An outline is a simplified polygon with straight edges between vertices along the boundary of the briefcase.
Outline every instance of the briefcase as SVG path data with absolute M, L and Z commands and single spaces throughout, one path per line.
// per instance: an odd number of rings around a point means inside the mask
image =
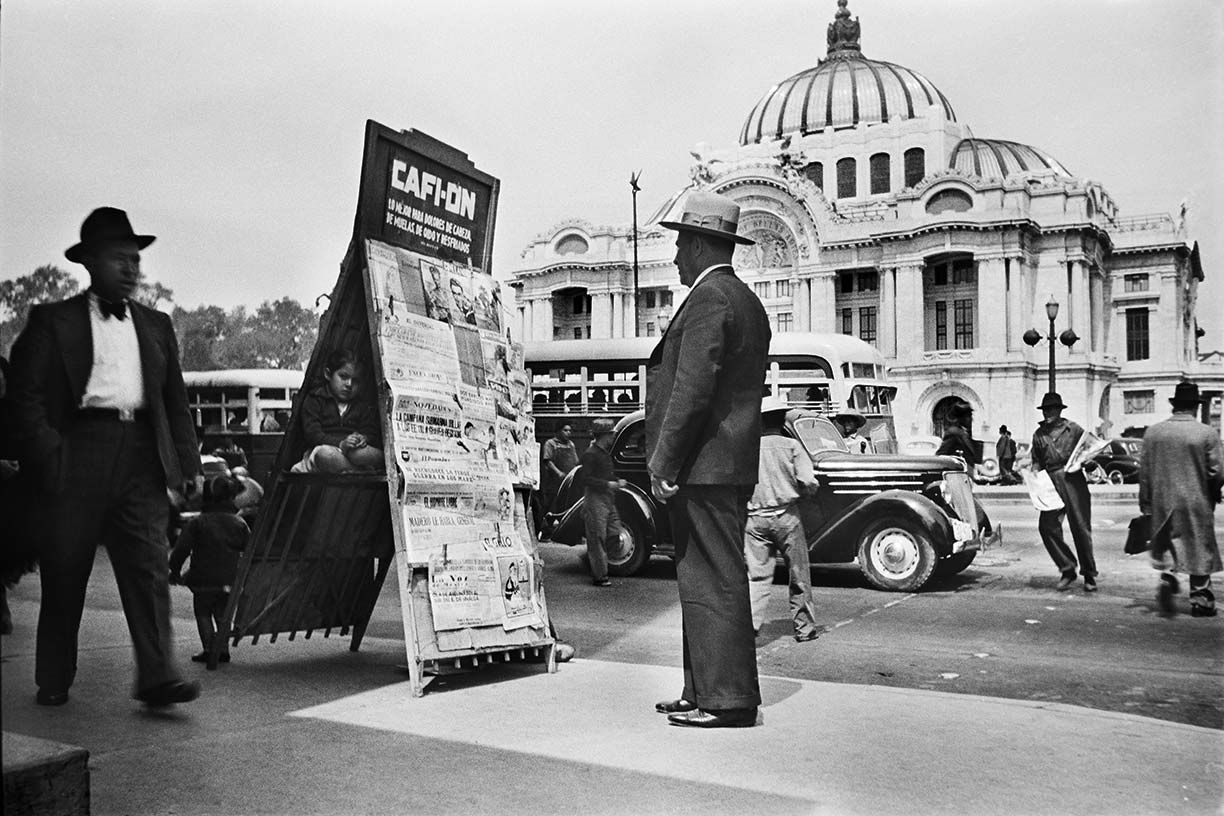
M 1140 515 L 1133 518 L 1129 524 L 1128 534 L 1124 549 L 1125 553 L 1131 555 L 1142 553 L 1150 549 L 1151 533 L 1151 515 Z

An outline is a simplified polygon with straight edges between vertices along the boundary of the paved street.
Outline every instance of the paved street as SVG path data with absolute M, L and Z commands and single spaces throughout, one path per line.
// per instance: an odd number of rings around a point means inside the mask
M 1152 813 L 1216 813 L 1224 802 L 1224 739 L 1220 715 L 1222 619 L 1161 618 L 1152 613 L 1152 575 L 1143 561 L 1119 556 L 1129 505 L 1097 505 L 1101 593 L 1058 592 L 1028 508 L 1006 499 L 987 505 L 1007 530 L 1006 544 L 957 577 L 911 595 L 874 592 L 848 570 L 817 571 L 816 599 L 833 631 L 810 644 L 789 639 L 783 584 L 775 585 L 771 622 L 760 640 L 764 727 L 736 732 L 695 733 L 667 727 L 649 706 L 679 690 L 679 617 L 671 564 L 658 559 L 647 574 L 600 590 L 586 582 L 580 551 L 545 544 L 550 607 L 563 634 L 580 652 L 554 676 L 518 662 L 437 680 L 422 700 L 407 694 L 397 594 L 385 590 L 362 652 L 352 655 L 341 638 L 245 643 L 233 650 L 235 662 L 213 673 L 185 664 L 206 686 L 201 700 L 167 714 L 148 714 L 129 699 L 130 647 L 105 554 L 100 555 L 91 585 L 78 682 L 67 707 L 46 710 L 33 705 L 32 658 L 38 582 L 26 581 L 13 594 L 17 632 L 3 641 L 4 730 L 81 745 L 91 751 L 93 813 L 379 813 L 426 809 L 440 813 L 501 813 L 513 804 L 543 813 Z M 177 645 L 183 660 L 196 649 L 188 592 L 175 589 Z M 1163 766 L 1134 758 L 1164 756 Z

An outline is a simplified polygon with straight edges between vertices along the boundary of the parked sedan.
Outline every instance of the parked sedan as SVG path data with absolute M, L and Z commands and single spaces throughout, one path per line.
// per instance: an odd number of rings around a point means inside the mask
M 1086 477 L 1090 482 L 1120 484 L 1137 482 L 1142 451 L 1142 438 L 1113 438 L 1104 449 L 1085 464 L 1083 470 Z
M 849 453 L 840 434 L 828 420 L 810 411 L 793 409 L 786 414 L 786 433 L 799 440 L 811 457 L 819 487 L 800 504 L 813 565 L 857 563 L 869 582 L 880 589 L 909 592 L 920 588 L 937 570 L 950 574 L 966 569 L 978 551 L 998 544 L 1002 537 L 973 495 L 970 476 L 963 461 L 955 457 Z M 624 576 L 643 570 L 652 554 L 674 556 L 666 505 L 656 502 L 650 492 L 646 461 L 644 413 L 639 410 L 617 423 L 611 454 L 617 476 L 628 483 L 615 496 L 622 526 L 618 547 L 608 554 L 610 573 Z M 552 509 L 545 517 L 545 530 L 553 541 L 573 546 L 583 541 L 581 467 L 566 475 Z

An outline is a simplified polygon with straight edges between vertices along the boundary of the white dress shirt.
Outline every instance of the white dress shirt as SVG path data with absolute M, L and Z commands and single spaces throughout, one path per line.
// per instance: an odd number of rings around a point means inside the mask
M 142 368 L 138 340 L 130 309 L 125 320 L 103 315 L 96 295 L 91 292 L 88 297 L 93 350 L 93 365 L 81 402 L 81 408 L 110 408 L 126 411 L 146 408 Z

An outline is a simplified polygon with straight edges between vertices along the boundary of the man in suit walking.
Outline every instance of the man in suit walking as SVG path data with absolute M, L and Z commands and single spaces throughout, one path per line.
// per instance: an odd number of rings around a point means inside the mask
M 136 662 L 135 698 L 154 708 L 190 701 L 198 695 L 199 685 L 182 681 L 172 650 L 167 541 L 168 487 L 189 493 L 196 485 L 201 463 L 179 362 L 177 342 L 168 316 L 130 300 L 140 279 L 140 253 L 155 237 L 135 234 L 124 211 L 101 207 L 84 219 L 79 242 L 64 253 L 68 260 L 85 265 L 92 283 L 88 291 L 62 302 L 36 306 L 13 348 L 10 399 L 22 469 L 30 474 L 39 493 L 33 523 L 41 538 L 39 555 L 42 592 L 36 645 L 37 704 L 64 705 L 77 670 L 77 643 L 87 584 L 99 541 L 107 546 L 134 647 Z
M 760 701 L 753 628 L 743 547 L 748 501 L 757 480 L 761 430 L 760 410 L 770 332 L 765 310 L 753 292 L 735 276 L 731 261 L 735 245 L 754 243 L 737 234 L 740 207 L 725 196 L 700 191 L 689 194 L 680 221 L 662 221 L 660 225 L 677 231 L 675 263 L 682 283 L 691 289 L 649 359 L 646 416 L 648 464 L 654 496 L 669 503 L 682 614 L 684 687 L 680 698 L 655 705 L 674 725 L 711 728 L 754 726 Z

